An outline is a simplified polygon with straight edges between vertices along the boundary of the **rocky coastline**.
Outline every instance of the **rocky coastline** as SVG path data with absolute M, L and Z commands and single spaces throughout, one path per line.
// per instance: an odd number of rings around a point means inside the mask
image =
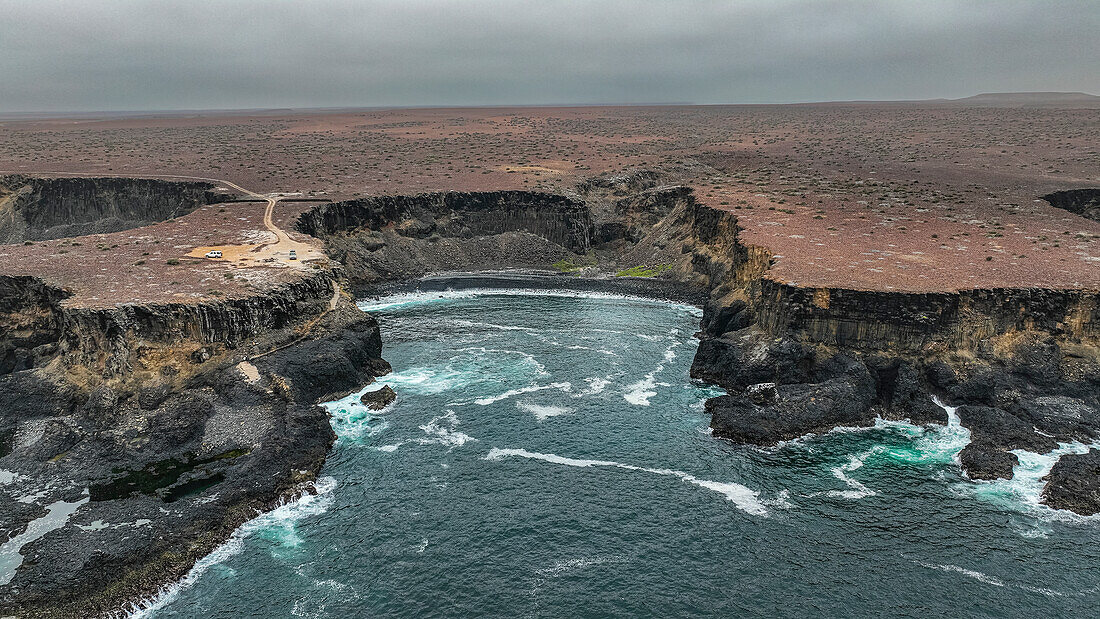
M 24 617 L 96 616 L 110 613 L 182 577 L 198 559 L 217 548 L 240 524 L 311 487 L 335 438 L 325 410 L 315 404 L 353 391 L 390 369 L 382 359 L 378 324 L 346 298 L 326 312 L 333 285 L 330 274 L 322 272 L 297 284 L 278 288 L 265 295 L 210 304 L 92 310 L 52 304 L 53 317 L 12 325 L 23 316 L 8 314 L 5 345 L 21 363 L 0 378 L 0 400 L 12 414 L 4 415 L 2 463 L 8 492 L 0 503 L 7 538 L 15 541 L 28 524 L 69 505 L 78 505 L 81 521 L 92 521 L 90 528 L 62 527 L 6 551 L 0 576 L 11 583 L 0 591 L 0 614 Z M 308 337 L 301 339 L 300 328 L 313 319 Z
M 570 248 L 588 247 L 587 257 L 597 259 L 605 276 L 628 264 L 666 264 L 666 271 L 641 285 L 675 281 L 706 300 L 692 376 L 721 386 L 730 393 L 707 402 L 715 435 L 734 441 L 764 446 L 841 426 L 871 426 L 876 418 L 905 419 L 917 424 L 947 423 L 947 412 L 933 398 L 955 408 L 974 439 L 959 457 L 964 472 L 976 481 L 1011 477 L 1017 449 L 1046 453 L 1065 442 L 1095 443 L 1100 437 L 1100 306 L 1097 291 L 1079 289 L 979 288 L 937 293 L 806 287 L 769 278 L 772 257 L 766 249 L 744 244 L 735 214 L 698 204 L 689 188 L 658 186 L 656 174 L 614 180 L 596 179 L 578 186 L 577 198 L 589 206 L 587 215 L 575 209 L 544 208 L 529 229 L 552 230 L 559 239 L 584 229 L 591 231 L 588 243 L 573 243 Z M 437 194 L 328 205 L 317 210 L 306 229 L 324 239 L 332 257 L 353 265 L 360 286 L 424 275 L 434 265 L 471 270 L 551 263 L 568 247 L 523 243 L 527 260 L 505 261 L 498 252 L 482 255 L 454 249 L 472 238 L 479 247 L 493 247 L 478 235 L 530 234 L 526 228 L 506 232 L 454 226 L 454 221 L 465 221 L 463 208 L 513 208 L 518 201 L 535 211 L 556 200 L 541 194 L 518 192 L 503 194 Z M 1087 501 L 1068 499 L 1066 476 L 1083 468 L 1062 466 L 1051 471 L 1049 488 L 1043 499 L 1052 507 L 1094 514 Z M 1073 193 L 1068 199 L 1088 202 L 1093 196 Z
M 8 540 L 17 540 L 31 522 L 76 504 L 92 530 L 62 527 L 17 547 L 18 557 L 1 557 L 0 615 L 51 617 L 107 614 L 176 580 L 253 515 L 310 488 L 335 437 L 320 402 L 346 394 L 388 372 L 377 322 L 343 294 L 330 309 L 334 284 L 361 295 L 493 286 L 567 288 L 645 295 L 704 307 L 692 375 L 728 391 L 706 403 L 715 437 L 761 447 L 840 426 L 871 426 L 878 417 L 922 424 L 946 424 L 948 414 L 933 398 L 954 407 L 973 440 L 959 456 L 964 471 L 974 480 L 1011 477 L 1018 449 L 1047 453 L 1061 442 L 1100 440 L 1100 307 L 1095 290 L 983 289 L 928 293 L 809 288 L 768 278 L 772 257 L 765 249 L 744 244 L 735 214 L 701 205 L 687 187 L 657 185 L 658 175 L 644 174 L 617 180 L 591 179 L 569 196 L 523 191 L 386 196 L 317 205 L 298 218 L 298 231 L 320 238 L 337 269 L 323 269 L 255 296 L 194 303 L 83 308 L 66 305 L 67 292 L 35 277 L 0 277 L 0 408 L 0 481 L 36 500 L 0 497 L 0 521 Z M 1100 512 L 1100 450 L 1061 458 L 1051 471 L 1043 499 L 1049 506 L 1085 514 Z

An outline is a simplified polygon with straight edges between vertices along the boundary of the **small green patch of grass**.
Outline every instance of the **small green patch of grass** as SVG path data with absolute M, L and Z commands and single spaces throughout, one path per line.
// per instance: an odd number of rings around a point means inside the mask
M 619 271 L 616 275 L 618 277 L 655 277 L 673 268 L 668 264 L 660 264 L 652 267 L 641 265 Z
M 595 259 L 587 257 L 579 260 L 563 259 L 554 263 L 552 267 L 562 273 L 575 273 L 587 267 L 594 266 L 598 263 Z

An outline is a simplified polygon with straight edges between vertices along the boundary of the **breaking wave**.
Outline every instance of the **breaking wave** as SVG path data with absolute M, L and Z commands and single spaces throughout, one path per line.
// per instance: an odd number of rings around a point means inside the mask
M 150 619 L 157 611 L 166 607 L 184 591 L 194 585 L 199 578 L 212 567 L 226 561 L 242 552 L 247 538 L 258 531 L 281 531 L 280 541 L 287 545 L 297 545 L 301 543 L 295 532 L 296 524 L 306 518 L 324 513 L 333 503 L 332 491 L 336 488 L 336 480 L 330 477 L 322 477 L 306 487 L 302 495 L 295 500 L 287 502 L 244 523 L 233 532 L 229 539 L 208 555 L 198 560 L 188 573 L 180 580 L 163 588 L 154 596 L 131 605 L 121 615 L 130 619 Z

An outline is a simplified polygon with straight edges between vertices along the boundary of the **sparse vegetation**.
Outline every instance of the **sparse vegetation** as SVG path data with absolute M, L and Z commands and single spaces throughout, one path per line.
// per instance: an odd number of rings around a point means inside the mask
M 576 260 L 570 259 L 562 259 L 552 265 L 552 267 L 562 273 L 575 273 L 585 268 L 592 267 L 597 265 L 597 260 L 593 257 L 584 257 Z
M 643 265 L 633 267 L 619 271 L 616 275 L 618 277 L 642 277 L 647 278 L 656 277 L 665 272 L 671 270 L 672 266 L 668 264 L 659 264 L 654 267 L 650 267 Z

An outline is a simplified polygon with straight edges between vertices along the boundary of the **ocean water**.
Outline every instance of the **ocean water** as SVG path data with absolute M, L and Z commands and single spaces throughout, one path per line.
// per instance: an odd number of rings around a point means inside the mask
M 1095 615 L 1100 604 L 1100 520 L 1049 510 L 1038 503 L 1038 492 L 1054 457 L 1025 455 L 1012 482 L 972 483 L 961 474 L 956 457 L 970 438 L 953 413 L 947 427 L 881 422 L 871 429 L 843 429 L 765 449 L 735 445 L 711 437 L 702 402 L 718 391 L 688 379 L 700 312 L 693 307 L 616 295 L 522 290 L 465 290 L 399 295 L 361 304 L 378 315 L 393 373 L 363 390 L 393 386 L 397 402 L 377 413 L 358 405 L 358 394 L 328 405 L 338 437 L 315 493 L 250 521 L 185 579 L 132 613 L 144 617 L 372 617 L 769 616 L 978 616 Z

